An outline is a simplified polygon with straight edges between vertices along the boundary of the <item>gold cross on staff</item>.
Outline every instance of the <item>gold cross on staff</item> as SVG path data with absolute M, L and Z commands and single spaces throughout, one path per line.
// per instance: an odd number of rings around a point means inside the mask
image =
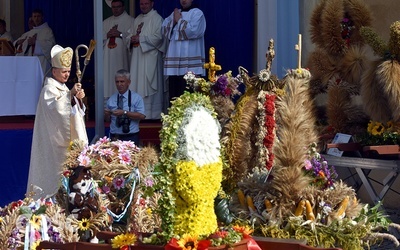
M 297 68 L 300 69 L 301 69 L 301 58 L 302 54 L 301 56 L 302 48 L 302 36 L 300 33 L 298 36 L 298 44 L 295 45 L 295 50 L 299 51 L 298 52 L 298 63 Z
M 215 82 L 216 80 L 216 71 L 218 71 L 222 69 L 222 67 L 221 66 L 216 64 L 215 61 L 215 49 L 214 47 L 210 47 L 209 52 L 209 63 L 205 63 L 204 66 L 205 69 L 208 69 L 208 78 L 210 82 Z

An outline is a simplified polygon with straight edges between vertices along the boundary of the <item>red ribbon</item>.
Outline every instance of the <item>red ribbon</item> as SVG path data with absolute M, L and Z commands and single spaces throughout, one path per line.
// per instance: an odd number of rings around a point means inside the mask
M 247 240 L 247 244 L 248 250 L 262 250 L 258 245 L 254 239 L 252 238 L 248 238 Z

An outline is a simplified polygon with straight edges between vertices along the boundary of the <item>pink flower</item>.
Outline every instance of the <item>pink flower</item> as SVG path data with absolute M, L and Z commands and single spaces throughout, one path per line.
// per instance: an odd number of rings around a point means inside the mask
M 102 144 L 105 144 L 109 142 L 111 140 L 105 136 L 103 138 L 99 139 L 99 141 L 98 142 Z
M 86 155 L 82 155 L 82 154 L 78 157 L 78 161 L 81 166 L 89 166 L 90 162 L 90 158 Z
M 93 144 L 89 146 L 89 147 L 92 152 L 96 152 L 99 151 L 101 145 L 97 143 L 95 144 Z
M 123 164 L 127 165 L 131 163 L 131 156 L 129 152 L 125 151 L 121 152 L 120 152 L 118 156 L 119 160 L 120 158 L 120 163 Z
M 312 169 L 312 165 L 310 161 L 308 160 L 305 160 L 304 162 L 306 171 L 307 170 L 311 170 Z
M 100 155 L 105 157 L 110 156 L 114 155 L 113 154 L 113 150 L 109 148 L 104 148 L 106 149 L 100 149 L 99 152 Z
M 147 177 L 145 180 L 145 186 L 150 187 L 152 187 L 154 185 L 154 181 L 151 177 Z

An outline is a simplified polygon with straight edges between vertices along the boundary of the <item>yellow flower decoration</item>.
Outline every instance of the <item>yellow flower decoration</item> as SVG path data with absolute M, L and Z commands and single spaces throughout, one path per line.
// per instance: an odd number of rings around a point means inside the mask
M 121 234 L 117 236 L 116 236 L 111 240 L 112 244 L 112 248 L 121 248 L 125 246 L 130 246 L 135 244 L 137 240 L 137 238 L 135 234 L 129 233 L 125 233 L 127 234 Z
M 204 165 L 200 167 L 193 161 L 179 161 L 176 166 L 175 179 L 175 187 L 178 194 L 176 201 L 175 229 L 175 233 L 179 235 L 187 234 L 196 235 L 206 235 L 212 233 L 218 228 L 216 216 L 214 212 L 214 199 L 218 192 L 222 178 L 222 161 L 220 158 L 219 161 L 214 163 Z
M 388 121 L 386 125 L 387 130 L 391 130 L 393 127 L 394 126 L 394 122 L 392 121 Z
M 88 219 L 84 218 L 79 222 L 78 228 L 79 227 L 80 230 L 84 231 L 89 230 L 90 226 L 90 223 Z
M 41 226 L 41 222 L 42 218 L 39 214 L 39 216 L 37 215 L 32 215 L 32 218 L 31 216 L 30 222 L 31 226 L 33 226 L 36 230 L 40 230 Z
M 372 133 L 372 131 L 375 126 L 376 122 L 372 121 L 371 120 L 368 124 L 368 128 L 367 129 L 368 133 Z
M 377 122 L 376 126 L 374 126 L 371 132 L 372 135 L 381 135 L 384 131 L 385 130 L 383 125 L 381 123 Z
M 182 250 L 193 250 L 197 249 L 198 245 L 198 238 L 197 236 L 193 236 L 189 234 L 184 234 L 180 240 L 177 243 Z
M 37 240 L 37 241 L 31 244 L 30 249 L 31 250 L 36 250 L 36 249 L 39 245 L 41 241 L 39 240 Z

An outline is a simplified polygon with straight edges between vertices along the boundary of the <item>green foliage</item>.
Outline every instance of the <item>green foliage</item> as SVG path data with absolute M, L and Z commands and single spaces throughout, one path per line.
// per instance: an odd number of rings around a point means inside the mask
M 367 132 L 360 134 L 359 134 L 354 137 L 357 142 L 364 146 L 379 145 L 399 145 L 400 143 L 400 135 L 396 132 L 392 132 L 386 131 L 379 135 L 373 135 Z
M 396 124 L 390 121 L 386 123 L 386 124 L 374 121 L 370 121 L 366 132 L 359 134 L 354 137 L 357 142 L 364 146 L 379 145 L 396 145 L 400 144 L 400 136 L 394 128 Z
M 305 221 L 300 217 L 290 217 L 285 225 L 274 224 L 261 226 L 261 230 L 264 236 L 285 239 L 292 238 L 300 240 L 306 240 L 308 245 L 316 247 L 321 247 L 328 248 L 339 247 L 345 250 L 362 250 L 371 243 L 365 240 L 377 229 L 387 229 L 391 222 L 383 212 L 381 208 L 381 202 L 371 208 L 367 205 L 365 205 L 359 215 L 353 219 L 345 217 L 343 220 L 334 220 L 328 225 L 317 223 L 310 221 Z

